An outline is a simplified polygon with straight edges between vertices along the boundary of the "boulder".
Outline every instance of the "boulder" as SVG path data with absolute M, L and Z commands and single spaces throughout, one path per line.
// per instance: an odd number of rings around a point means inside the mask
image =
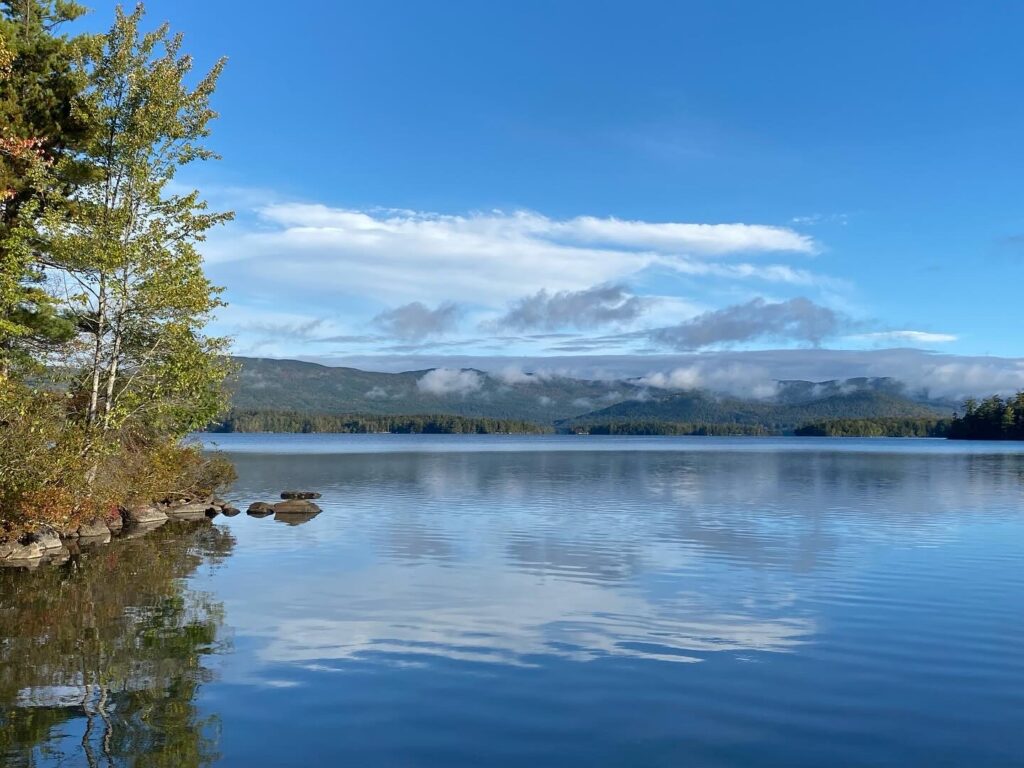
M 0 566 L 33 568 L 39 565 L 45 553 L 38 543 L 31 541 L 27 543 L 15 542 L 0 543 Z
M 281 498 L 285 500 L 308 500 L 321 498 L 321 493 L 310 491 L 300 491 L 292 490 L 290 491 L 285 491 L 280 494 Z
M 104 521 L 111 533 L 118 533 L 123 527 L 124 521 L 120 514 L 116 514 L 109 517 Z
M 165 511 L 166 515 L 171 519 L 193 521 L 199 521 L 216 516 L 221 510 L 209 500 L 201 500 L 182 505 L 169 507 Z
M 109 538 L 110 534 L 110 530 L 105 522 L 101 519 L 96 519 L 82 524 L 77 528 L 77 533 L 80 538 L 100 538 L 105 537 Z
M 129 539 L 138 538 L 146 535 L 153 530 L 163 525 L 168 521 L 165 515 L 163 519 L 155 520 L 148 522 L 143 522 L 132 524 L 122 536 L 122 538 Z
M 29 542 L 23 545 L 8 557 L 8 561 L 19 560 L 33 560 L 41 558 L 45 554 L 41 546 L 35 542 Z
M 36 541 L 30 541 L 26 543 L 22 543 L 17 541 L 10 541 L 0 544 L 0 561 L 12 564 L 41 559 L 44 553 L 43 549 Z
M 30 540 L 38 544 L 44 552 L 56 551 L 61 549 L 63 545 L 60 538 L 55 532 L 49 531 L 38 531 L 30 536 Z
M 85 536 L 80 536 L 76 541 L 80 547 L 92 547 L 109 543 L 111 540 L 111 534 L 109 530 L 105 529 L 104 533 L 95 535 Z
M 240 514 L 241 510 L 229 504 L 225 504 L 222 508 L 221 511 L 225 516 L 229 517 L 233 517 Z
M 297 514 L 295 515 L 318 514 L 322 509 L 314 502 L 306 500 L 293 499 L 280 502 L 272 506 L 275 514 Z
M 143 504 L 132 506 L 124 511 L 124 518 L 129 522 L 133 524 L 146 524 L 166 521 L 168 518 L 166 514 L 152 505 Z
M 274 513 L 274 506 L 265 502 L 253 502 L 246 511 L 248 515 L 261 518 L 268 516 Z

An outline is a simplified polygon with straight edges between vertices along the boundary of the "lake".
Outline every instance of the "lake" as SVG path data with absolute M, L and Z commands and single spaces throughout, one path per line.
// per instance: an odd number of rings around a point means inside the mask
M 0 751 L 7 765 L 430 766 L 1024 766 L 1024 446 L 920 440 L 339 435 L 207 435 L 236 461 L 240 479 L 227 497 L 243 507 L 291 488 L 319 490 L 324 513 L 298 526 L 242 515 L 196 526 L 168 524 L 149 535 L 90 550 L 61 567 L 0 571 Z

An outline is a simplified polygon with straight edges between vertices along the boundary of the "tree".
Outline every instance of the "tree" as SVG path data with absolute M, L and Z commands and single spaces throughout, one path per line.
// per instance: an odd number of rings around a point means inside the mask
M 45 245 L 35 225 L 46 204 L 61 205 L 65 196 L 89 170 L 88 162 L 70 162 L 70 153 L 82 148 L 94 125 L 81 97 L 85 81 L 84 56 L 90 37 L 84 36 L 69 37 L 56 34 L 58 27 L 81 16 L 85 7 L 62 0 L 5 0 L 0 3 L 0 375 L 7 376 L 13 363 L 28 361 L 69 338 L 73 327 L 56 312 L 56 304 L 42 286 L 45 277 L 37 257 Z M 54 159 L 64 156 L 60 176 L 55 173 Z
M 202 144 L 216 115 L 209 102 L 224 62 L 220 61 L 192 87 L 187 84 L 192 68 L 192 58 L 181 54 L 181 35 L 171 35 L 167 24 L 150 33 L 139 32 L 144 10 L 140 4 L 130 15 L 117 9 L 115 23 L 94 52 L 86 100 L 98 128 L 75 163 L 85 157 L 94 169 L 90 178 L 75 189 L 69 207 L 43 219 L 48 238 L 48 265 L 64 293 L 84 344 L 75 367 L 82 372 L 75 385 L 82 422 L 101 431 L 124 428 L 139 435 L 176 437 L 209 423 L 222 408 L 222 383 L 227 373 L 223 357 L 225 339 L 205 337 L 203 331 L 212 311 L 221 304 L 219 292 L 206 278 L 196 245 L 210 228 L 231 218 L 231 213 L 210 213 L 196 191 L 180 194 L 169 187 L 180 167 L 216 156 Z
M 223 61 L 203 77 L 193 77 L 191 59 L 181 53 L 181 39 L 164 27 L 141 33 L 142 5 L 129 14 L 119 11 L 107 35 L 69 39 L 57 35 L 56 28 L 82 11 L 66 0 L 0 0 L 0 202 L 0 540 L 46 525 L 69 531 L 94 517 L 117 516 L 118 505 L 193 493 L 206 495 L 229 479 L 213 462 L 178 441 L 183 434 L 208 424 L 222 410 L 227 362 L 224 339 L 207 337 L 203 330 L 221 295 L 205 276 L 197 246 L 211 227 L 230 218 L 230 213 L 210 213 L 196 191 L 181 193 L 171 186 L 180 167 L 215 156 L 203 144 L 215 115 L 209 103 Z M 20 363 L 35 357 L 35 370 Z

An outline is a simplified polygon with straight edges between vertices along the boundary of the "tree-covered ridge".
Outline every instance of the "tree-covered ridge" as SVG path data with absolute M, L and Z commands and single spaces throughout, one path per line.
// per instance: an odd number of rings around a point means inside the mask
M 677 391 L 648 386 L 641 379 L 588 381 L 561 376 L 496 373 L 467 369 L 460 372 L 472 387 L 446 391 L 427 386 L 431 370 L 396 373 L 376 372 L 290 360 L 236 358 L 240 371 L 233 385 L 233 406 L 243 411 L 288 411 L 306 414 L 364 414 L 402 416 L 412 414 L 444 414 L 475 418 L 508 419 L 555 425 L 564 429 L 616 422 L 668 422 L 702 426 L 731 424 L 763 427 L 770 432 L 786 432 L 811 421 L 845 418 L 922 418 L 943 416 L 952 411 L 952 405 L 920 402 L 906 395 L 898 383 L 887 379 L 856 379 L 829 382 L 781 381 L 774 397 L 757 399 L 718 395 L 701 390 Z
M 766 436 L 775 434 L 762 425 L 749 425 L 730 423 L 701 423 L 642 421 L 618 421 L 605 423 L 591 423 L 586 426 L 570 427 L 568 431 L 596 435 L 673 436 Z
M 582 380 L 559 376 L 512 376 L 470 369 L 460 370 L 462 387 L 433 386 L 430 369 L 395 373 L 326 366 L 303 361 L 235 357 L 240 372 L 232 384 L 232 404 L 239 410 L 279 410 L 324 414 L 378 414 L 382 415 L 445 414 L 476 418 L 513 419 L 548 423 L 575 416 L 606 405 L 641 395 L 643 388 L 631 382 Z
M 428 415 L 395 416 L 364 414 L 310 414 L 292 411 L 269 411 L 233 410 L 222 420 L 208 429 L 212 432 L 276 433 L 378 433 L 427 434 L 545 434 L 554 431 L 551 427 L 521 420 L 477 418 L 438 414 Z
M 999 396 L 993 396 L 979 401 L 972 398 L 965 402 L 963 414 L 954 418 L 950 426 L 949 435 L 951 439 L 1002 440 L 1024 440 L 1024 390 L 1011 397 L 1005 399 Z
M 658 399 L 623 402 L 570 420 L 559 426 L 584 428 L 596 424 L 623 423 L 676 423 L 706 425 L 730 425 L 761 428 L 771 434 L 789 433 L 808 423 L 846 419 L 937 418 L 942 414 L 937 407 L 916 402 L 893 392 L 863 389 L 856 391 L 806 399 L 743 399 L 697 391 L 680 392 Z
M 845 419 L 817 422 L 799 427 L 793 432 L 797 436 L 838 437 L 920 437 L 939 438 L 948 436 L 951 423 L 951 419 L 919 418 L 888 418 L 886 419 Z

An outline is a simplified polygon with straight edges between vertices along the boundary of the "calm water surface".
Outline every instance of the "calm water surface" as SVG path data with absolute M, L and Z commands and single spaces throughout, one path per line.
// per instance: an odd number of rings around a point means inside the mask
M 34 573 L 0 570 L 0 754 L 8 765 L 704 766 L 1024 766 L 1024 454 L 1021 446 L 927 441 L 794 439 L 222 435 L 215 440 L 238 463 L 237 504 L 273 499 L 286 487 L 322 491 L 323 514 L 299 526 L 241 516 L 198 527 L 166 526 L 145 537 L 115 543 Z

